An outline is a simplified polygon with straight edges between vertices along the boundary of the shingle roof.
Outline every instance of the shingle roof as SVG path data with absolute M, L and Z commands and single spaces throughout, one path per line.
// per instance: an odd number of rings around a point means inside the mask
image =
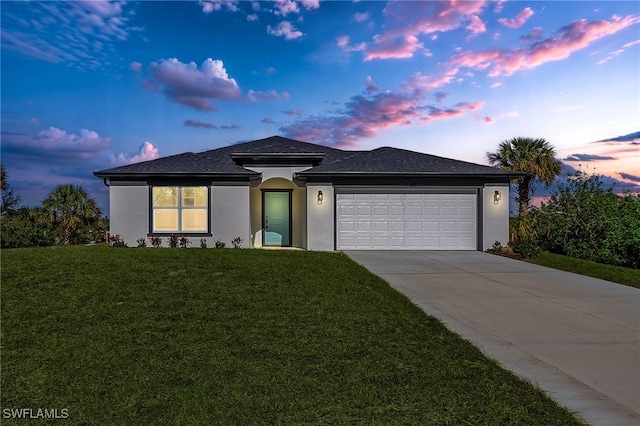
M 258 176 L 259 174 L 234 163 L 231 154 L 271 154 L 275 153 L 296 155 L 305 154 L 324 154 L 321 164 L 299 173 L 299 176 L 361 174 L 418 174 L 441 175 L 496 175 L 506 177 L 515 174 L 498 168 L 461 161 L 390 147 L 377 148 L 371 151 L 347 151 L 276 136 L 228 146 L 199 153 L 186 153 L 104 170 L 93 173 L 99 177 L 183 175 L 215 175 Z

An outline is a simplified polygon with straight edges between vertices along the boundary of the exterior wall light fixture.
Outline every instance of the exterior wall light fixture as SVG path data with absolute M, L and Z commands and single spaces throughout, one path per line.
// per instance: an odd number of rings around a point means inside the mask
M 499 204 L 499 203 L 501 199 L 501 195 L 500 191 L 496 190 L 494 193 L 494 203 L 495 205 Z
M 320 205 L 322 204 L 323 200 L 323 193 L 322 191 L 318 191 L 317 198 L 317 204 Z

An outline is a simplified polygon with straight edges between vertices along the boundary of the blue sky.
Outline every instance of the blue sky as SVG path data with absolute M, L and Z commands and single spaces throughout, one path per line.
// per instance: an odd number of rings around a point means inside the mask
M 276 2 L 197 1 L 126 2 L 90 1 L 86 2 L 8 1 L 1 2 L 1 154 L 11 184 L 26 205 L 38 205 L 58 183 L 81 184 L 106 209 L 109 194 L 93 171 L 188 151 L 197 152 L 276 134 L 350 150 L 391 146 L 484 164 L 501 141 L 518 136 L 544 138 L 554 145 L 567 170 L 577 169 L 603 174 L 618 187 L 640 192 L 640 5 L 635 1 L 407 1 L 403 2 L 288 0 Z

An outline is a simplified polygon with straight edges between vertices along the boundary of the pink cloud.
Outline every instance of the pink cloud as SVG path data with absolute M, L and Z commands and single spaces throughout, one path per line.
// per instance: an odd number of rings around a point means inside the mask
M 424 75 L 418 72 L 412 75 L 402 86 L 405 90 L 409 90 L 413 92 L 417 95 L 422 95 L 448 84 L 454 80 L 456 70 L 448 73 L 444 73 L 438 76 Z
M 532 9 L 527 7 L 521 11 L 514 19 L 502 18 L 498 19 L 498 22 L 507 27 L 513 29 L 520 28 L 534 13 Z
M 139 148 L 135 154 L 131 155 L 122 152 L 116 156 L 112 155 L 111 160 L 113 164 L 118 166 L 152 160 L 159 158 L 159 150 L 153 146 L 154 145 L 146 140 Z
M 287 40 L 293 40 L 303 36 L 303 33 L 298 30 L 288 21 L 281 21 L 276 28 L 272 28 L 269 24 L 267 28 L 267 33 L 279 37 L 283 37 Z
M 466 52 L 451 58 L 448 64 L 451 68 L 448 72 L 456 72 L 463 67 L 472 68 L 480 70 L 489 69 L 489 76 L 493 77 L 510 75 L 518 71 L 534 68 L 548 62 L 565 59 L 573 53 L 586 47 L 595 41 L 640 22 L 640 17 L 628 16 L 624 18 L 615 17 L 610 21 L 600 21 L 588 22 L 584 20 L 576 21 L 571 24 L 560 29 L 556 37 L 545 39 L 534 43 L 523 49 L 484 50 L 484 51 Z
M 489 116 L 485 116 L 483 119 L 484 122 L 488 124 L 494 123 L 495 121 L 495 119 L 494 118 Z
M 365 61 L 376 59 L 395 59 L 410 58 L 418 51 L 424 48 L 417 36 L 421 35 L 453 30 L 470 24 L 471 31 L 481 31 L 483 25 L 477 16 L 487 4 L 485 0 L 473 1 L 448 0 L 431 2 L 421 1 L 407 1 L 389 2 L 383 12 L 387 20 L 386 31 L 373 37 L 373 43 L 369 44 L 365 57 Z
M 270 90 L 266 92 L 260 91 L 249 90 L 247 97 L 250 101 L 255 102 L 266 100 L 285 100 L 290 98 L 289 92 L 278 92 L 274 90 Z
M 473 15 L 472 17 L 471 15 L 471 20 L 470 24 L 465 28 L 473 33 L 471 34 L 474 35 L 480 34 L 486 32 L 486 25 L 482 21 L 477 15 Z
M 295 110 L 291 110 L 283 111 L 283 113 L 289 116 L 299 116 L 301 115 L 301 111 L 297 109 Z
M 199 67 L 193 62 L 186 64 L 174 58 L 152 62 L 149 68 L 151 79 L 144 82 L 143 87 L 155 91 L 161 91 L 172 101 L 201 110 L 216 111 L 217 107 L 209 101 L 214 99 L 225 100 L 241 98 L 241 92 L 235 80 L 229 77 L 222 61 L 209 58 Z
M 475 111 L 481 108 L 484 104 L 484 102 L 476 102 L 472 103 L 463 102 L 456 104 L 454 108 L 441 108 L 433 106 L 428 106 L 429 113 L 425 116 L 423 118 L 424 121 L 429 121 L 433 119 L 442 119 L 455 118 L 460 116 L 467 112 Z
M 275 124 L 274 120 L 268 117 L 263 119 L 260 121 L 263 123 L 271 124 Z
M 280 130 L 285 136 L 337 146 L 354 146 L 360 139 L 376 137 L 381 130 L 391 127 L 409 125 L 413 123 L 424 123 L 437 119 L 454 118 L 482 108 L 484 102 L 464 102 L 456 104 L 453 108 L 441 108 L 429 105 L 421 105 L 421 97 L 413 93 L 402 93 L 384 92 L 369 96 L 354 96 L 344 106 L 340 114 L 333 116 L 311 116 L 297 121 L 289 125 L 281 127 Z
M 370 61 L 374 59 L 401 59 L 412 58 L 415 52 L 421 49 L 425 46 L 420 42 L 416 36 L 412 35 L 405 35 L 401 37 L 388 37 L 376 35 L 373 40 L 373 44 L 370 44 L 364 58 L 365 61 Z

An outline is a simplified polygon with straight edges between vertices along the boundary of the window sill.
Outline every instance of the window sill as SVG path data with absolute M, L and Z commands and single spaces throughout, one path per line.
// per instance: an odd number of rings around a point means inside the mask
M 156 232 L 152 233 L 148 233 L 146 237 L 168 237 L 172 235 L 175 235 L 189 237 L 212 237 L 214 234 L 207 232 Z

